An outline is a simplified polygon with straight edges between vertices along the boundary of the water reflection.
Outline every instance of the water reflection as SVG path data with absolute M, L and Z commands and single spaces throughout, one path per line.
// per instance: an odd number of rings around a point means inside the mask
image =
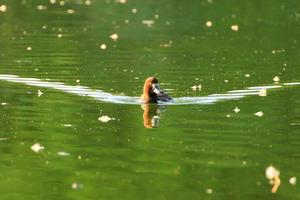
M 147 128 L 156 128 L 159 126 L 160 118 L 161 114 L 166 111 L 166 106 L 154 104 L 149 104 L 149 103 L 147 104 L 142 104 L 141 107 L 142 108 L 144 112 L 143 113 L 143 123 L 146 129 Z

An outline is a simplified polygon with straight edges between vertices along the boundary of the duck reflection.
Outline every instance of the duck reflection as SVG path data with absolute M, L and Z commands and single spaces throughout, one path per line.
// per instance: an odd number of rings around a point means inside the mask
M 145 128 L 157 128 L 159 125 L 160 118 L 162 113 L 165 112 L 166 108 L 166 106 L 159 105 L 155 104 L 142 104 L 141 107 L 142 108 L 144 112 L 143 113 L 143 121 Z

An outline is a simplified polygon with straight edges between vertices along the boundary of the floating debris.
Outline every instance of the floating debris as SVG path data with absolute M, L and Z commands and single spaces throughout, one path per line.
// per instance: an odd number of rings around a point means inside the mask
M 3 106 L 7 105 L 7 103 L 5 102 L 1 102 L 2 107 Z
M 261 117 L 265 114 L 261 111 L 257 112 L 253 114 L 259 117 Z
M 264 87 L 263 89 L 259 90 L 259 92 L 258 96 L 267 96 L 267 91 Z
M 56 0 L 50 0 L 51 5 L 52 4 L 55 4 L 56 2 Z
M 58 38 L 62 38 L 62 34 L 58 34 L 57 36 Z
M 267 167 L 265 172 L 267 180 L 268 178 L 271 185 L 273 185 L 272 189 L 271 190 L 272 193 L 276 193 L 281 182 L 279 177 L 280 173 L 279 170 L 278 170 L 273 166 L 271 165 Z
M 211 21 L 207 21 L 206 24 L 207 27 L 211 27 L 212 26 L 212 22 Z
M 83 184 L 78 183 L 74 182 L 73 184 L 72 182 L 71 188 L 75 190 L 76 189 L 78 189 L 83 188 Z
M 144 24 L 148 26 L 149 27 L 150 27 L 156 22 L 153 20 L 142 20 L 142 24 Z
M 196 91 L 197 90 L 197 86 L 195 85 L 190 88 L 194 91 Z
M 225 83 L 228 83 L 230 81 L 228 80 L 224 80 Z
M 212 194 L 213 192 L 214 191 L 210 188 L 206 189 L 206 191 L 207 194 Z
M 134 14 L 135 14 L 139 11 L 135 8 L 134 8 L 130 11 Z
M 4 141 L 9 140 L 9 138 L 0 138 L 0 141 Z
M 160 47 L 167 48 L 172 46 L 173 41 L 170 40 L 169 42 L 164 44 L 160 44 Z
M 99 116 L 98 120 L 104 123 L 106 123 L 112 120 L 115 120 L 115 118 L 112 118 L 108 116 L 104 115 L 100 117 Z
M 80 83 L 80 80 L 78 79 L 77 78 L 76 83 Z
M 231 28 L 231 30 L 237 32 L 239 30 L 239 26 L 235 24 L 236 25 L 232 25 Z
M 249 78 L 250 76 L 250 74 L 245 74 L 245 77 Z
M 27 46 L 27 50 L 30 51 L 32 50 L 32 47 L 29 46 L 28 48 Z
M 289 183 L 292 185 L 296 185 L 297 179 L 296 177 L 292 177 L 289 179 Z
M 86 0 L 85 3 L 85 5 L 89 5 L 88 6 L 92 4 L 92 1 L 90 0 Z
M 7 6 L 5 5 L 0 5 L 0 12 L 6 12 L 7 10 Z
M 46 10 L 47 8 L 47 6 L 43 5 L 38 5 L 37 8 L 39 10 Z
M 72 124 L 64 124 L 64 127 L 72 127 Z
M 37 92 L 38 97 L 39 97 L 44 94 L 43 93 L 43 92 L 39 90 Z
M 45 148 L 43 147 L 45 146 L 43 146 L 38 143 L 35 144 L 31 146 L 31 150 L 37 153 Z
M 236 113 L 240 112 L 240 109 L 237 107 L 234 108 L 236 109 L 232 110 Z
M 101 44 L 100 47 L 102 50 L 108 49 L 107 48 L 106 44 Z
M 70 14 L 74 14 L 75 12 L 75 10 L 71 9 L 67 9 L 67 13 Z
M 70 156 L 70 153 L 61 151 L 62 152 L 57 152 L 57 155 L 64 156 Z
M 279 82 L 280 80 L 279 76 L 275 76 L 273 79 L 274 82 Z
M 110 37 L 113 41 L 117 41 L 118 37 L 119 38 L 118 34 L 114 33 L 115 34 L 110 35 Z
M 61 1 L 59 2 L 60 6 L 64 6 L 65 4 L 65 2 L 63 1 Z
M 202 87 L 201 83 L 200 85 L 196 86 L 197 85 L 191 86 L 191 88 L 193 91 L 197 91 L 197 90 L 201 91 Z
M 116 0 L 117 3 L 125 4 L 127 1 L 128 0 Z

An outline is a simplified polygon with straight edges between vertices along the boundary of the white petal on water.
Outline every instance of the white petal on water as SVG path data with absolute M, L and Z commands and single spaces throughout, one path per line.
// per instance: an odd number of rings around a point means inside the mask
M 206 189 L 206 191 L 207 194 L 212 194 L 213 192 L 214 191 L 210 188 Z
M 206 24 L 207 27 L 211 27 L 212 26 L 212 22 L 211 21 L 207 21 Z
M 75 189 L 79 189 L 83 188 L 83 184 L 75 182 L 73 184 L 72 182 L 71 188 L 75 190 Z
M 274 82 L 279 82 L 280 80 L 279 76 L 275 76 L 273 79 Z
M 113 41 L 115 41 L 119 38 L 118 34 L 114 33 L 115 34 L 111 34 L 110 37 Z
M 67 12 L 69 14 L 74 14 L 75 12 L 76 11 L 72 9 L 68 9 Z
M 196 91 L 197 90 L 197 86 L 195 85 L 190 88 L 194 91 Z
M 106 123 L 112 120 L 115 120 L 115 118 L 112 118 L 108 116 L 104 115 L 100 117 L 99 116 L 98 120 L 104 123 Z
M 7 6 L 5 5 L 0 5 L 0 12 L 6 12 L 7 10 Z
M 279 176 L 280 174 L 279 170 L 278 170 L 273 166 L 271 165 L 267 167 L 265 172 L 266 176 L 266 178 L 270 180 L 274 179 L 274 178 Z
M 90 0 L 85 0 L 85 5 L 91 5 L 92 3 L 92 1 Z
M 234 108 L 236 109 L 232 110 L 236 113 L 240 112 L 240 109 L 237 107 Z
M 237 32 L 239 30 L 239 26 L 235 24 L 236 25 L 232 25 L 231 28 L 231 30 Z
M 257 112 L 253 114 L 259 117 L 261 117 L 265 114 L 261 111 Z
M 64 127 L 72 127 L 72 124 L 64 124 Z
M 153 20 L 142 20 L 142 24 L 144 24 L 148 26 L 149 27 L 150 27 L 156 22 Z
M 267 90 L 264 88 L 260 90 L 259 91 L 258 95 L 261 96 L 267 96 Z
M 46 10 L 47 8 L 47 6 L 42 5 L 38 5 L 37 8 L 39 10 Z
M 100 47 L 102 50 L 108 49 L 107 48 L 106 44 L 101 44 Z
M 296 177 L 292 177 L 289 179 L 289 183 L 292 185 L 296 185 L 297 179 Z
M 133 14 L 135 14 L 139 11 L 135 8 L 134 8 L 131 10 Z
M 70 153 L 62 151 L 58 152 L 57 151 L 57 155 L 64 156 L 70 156 Z
M 45 146 L 43 146 L 38 143 L 35 144 L 31 146 L 31 150 L 37 153 L 45 148 L 43 147 Z
M 39 97 L 44 94 L 43 93 L 43 92 L 39 90 L 37 92 L 38 97 Z
M 117 3 L 125 4 L 127 1 L 128 0 L 116 0 Z

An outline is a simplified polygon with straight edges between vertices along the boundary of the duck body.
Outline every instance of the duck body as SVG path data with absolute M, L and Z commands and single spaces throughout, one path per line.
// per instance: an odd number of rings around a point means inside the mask
M 159 101 L 164 102 L 174 102 L 173 98 L 171 97 L 162 90 L 159 85 L 157 78 L 153 77 L 150 77 L 145 80 L 145 81 L 143 89 L 143 93 L 140 100 L 145 103 L 158 103 Z

